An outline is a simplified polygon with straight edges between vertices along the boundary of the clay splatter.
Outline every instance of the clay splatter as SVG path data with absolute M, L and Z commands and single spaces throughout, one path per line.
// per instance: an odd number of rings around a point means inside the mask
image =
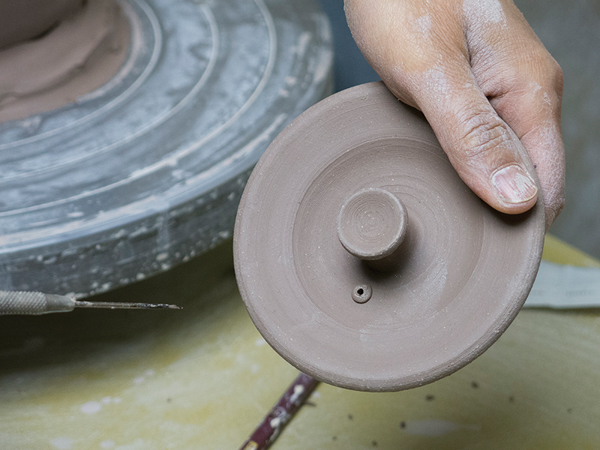
M 80 411 L 85 414 L 95 414 L 98 412 L 102 409 L 102 404 L 99 402 L 95 401 L 91 401 L 84 404 L 80 407 Z
M 50 440 L 50 443 L 54 448 L 62 450 L 67 450 L 71 449 L 74 441 L 72 439 L 65 437 L 59 437 Z

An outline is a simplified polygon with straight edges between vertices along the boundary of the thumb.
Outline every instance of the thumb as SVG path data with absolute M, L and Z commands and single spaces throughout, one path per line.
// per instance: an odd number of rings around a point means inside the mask
M 538 190 L 533 173 L 534 169 L 523 145 L 510 127 L 501 119 L 477 84 L 469 68 L 461 68 L 452 72 L 444 70 L 438 67 L 423 74 L 422 78 L 413 84 L 410 94 L 431 125 L 450 161 L 464 182 L 483 200 L 495 209 L 508 214 L 516 214 L 525 212 L 537 202 Z

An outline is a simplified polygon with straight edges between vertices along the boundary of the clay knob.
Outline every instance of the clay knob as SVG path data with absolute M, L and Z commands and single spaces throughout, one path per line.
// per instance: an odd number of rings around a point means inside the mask
M 370 188 L 358 192 L 350 197 L 341 208 L 338 218 L 338 237 L 341 243 L 347 251 L 356 257 L 369 261 L 378 260 L 391 255 L 399 246 L 405 237 L 408 220 L 406 210 L 398 198 L 388 191 L 377 188 Z

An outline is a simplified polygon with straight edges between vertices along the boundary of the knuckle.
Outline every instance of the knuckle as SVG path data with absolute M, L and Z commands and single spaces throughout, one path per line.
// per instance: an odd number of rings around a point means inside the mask
M 560 214 L 563 209 L 565 204 L 565 200 L 564 195 L 553 201 L 549 206 L 546 206 L 546 217 L 547 227 L 555 221 Z
M 552 85 L 554 89 L 559 95 L 559 97 L 562 97 L 564 78 L 562 69 L 558 63 L 554 59 L 553 62 L 554 70 L 551 72 L 552 76 Z
M 539 73 L 544 74 L 541 85 L 546 90 L 557 93 L 559 98 L 562 96 L 564 78 L 562 69 L 556 60 L 551 55 L 547 54 L 545 58 L 537 65 L 540 68 Z
M 554 211 L 556 216 L 558 216 L 563 209 L 565 205 L 565 196 L 561 194 L 558 198 L 554 199 L 554 200 L 550 206 L 553 210 Z
M 565 199 L 563 196 L 558 203 L 556 210 L 558 216 L 563 209 L 565 205 Z
M 460 139 L 463 154 L 468 158 L 478 158 L 495 150 L 511 139 L 505 125 L 496 114 L 489 112 L 476 112 L 467 116 L 466 120 L 463 121 L 464 125 L 463 133 Z

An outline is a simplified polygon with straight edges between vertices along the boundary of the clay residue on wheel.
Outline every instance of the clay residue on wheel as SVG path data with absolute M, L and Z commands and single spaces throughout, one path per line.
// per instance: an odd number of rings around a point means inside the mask
M 0 50 L 25 41 L 39 37 L 57 25 L 60 21 L 79 10 L 85 2 L 82 0 L 0 0 Z
M 127 19 L 115 0 L 55 1 L 28 0 L 21 2 L 2 0 L 0 6 L 0 122 L 24 118 L 34 114 L 52 110 L 73 102 L 83 95 L 89 93 L 108 82 L 119 70 L 128 54 L 130 38 L 130 27 Z

